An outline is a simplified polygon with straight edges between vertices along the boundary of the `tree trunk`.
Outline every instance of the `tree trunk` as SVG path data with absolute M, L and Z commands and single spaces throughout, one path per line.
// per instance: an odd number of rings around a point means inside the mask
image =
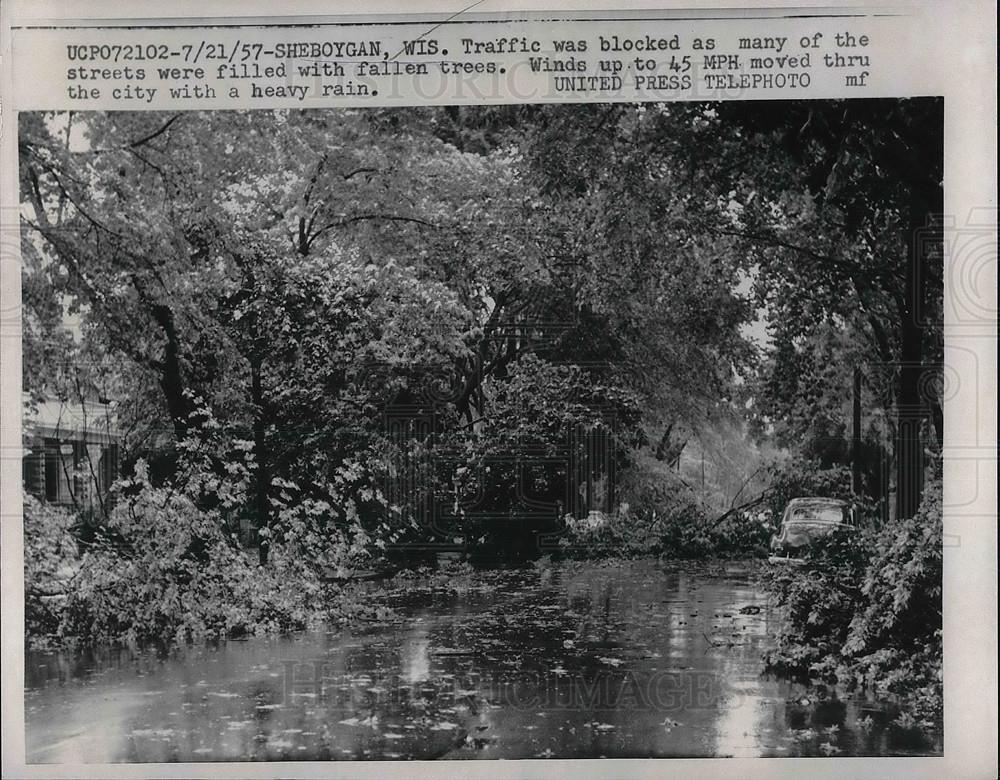
M 151 307 L 152 315 L 162 330 L 166 339 L 166 344 L 164 358 L 160 367 L 160 383 L 172 422 L 176 440 L 181 441 L 187 435 L 188 417 L 191 410 L 188 400 L 184 393 L 184 383 L 180 360 L 180 345 L 172 310 L 166 305 L 158 304 Z
M 899 382 L 897 389 L 895 454 L 896 474 L 896 519 L 912 517 L 919 507 L 923 485 L 924 460 L 921 429 L 928 413 L 927 401 L 920 396 L 925 369 L 922 363 L 925 322 L 925 299 L 928 276 L 927 269 L 928 257 L 934 238 L 930 221 L 935 217 L 915 193 L 912 193 L 906 240 L 907 258 L 905 287 L 906 309 L 901 320 Z

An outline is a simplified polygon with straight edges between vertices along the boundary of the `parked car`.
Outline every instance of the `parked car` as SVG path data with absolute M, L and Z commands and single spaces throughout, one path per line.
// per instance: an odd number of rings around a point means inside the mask
M 818 497 L 793 498 L 787 505 L 783 514 L 779 533 L 771 538 L 770 544 L 771 554 L 768 559 L 770 563 L 788 563 L 799 564 L 804 562 L 802 555 L 808 547 L 818 540 L 841 530 L 854 530 L 855 526 L 853 511 L 849 503 L 837 499 Z

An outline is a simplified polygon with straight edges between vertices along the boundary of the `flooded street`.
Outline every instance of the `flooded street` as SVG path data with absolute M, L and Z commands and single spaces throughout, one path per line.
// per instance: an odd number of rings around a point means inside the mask
M 143 762 L 221 760 L 447 759 L 935 754 L 941 752 L 940 736 L 910 733 L 890 723 L 891 709 L 820 686 L 812 687 L 762 676 L 760 659 L 776 620 L 747 565 L 649 562 L 562 563 L 512 570 L 467 573 L 428 582 L 394 580 L 391 589 L 371 594 L 386 607 L 386 619 L 345 630 L 312 632 L 281 639 L 253 639 L 179 651 L 165 658 L 124 652 L 82 656 L 29 653 L 26 660 L 27 762 Z

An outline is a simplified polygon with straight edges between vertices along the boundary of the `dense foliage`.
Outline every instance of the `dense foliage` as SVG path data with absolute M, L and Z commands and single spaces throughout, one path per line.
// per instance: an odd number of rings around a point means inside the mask
M 72 531 L 74 516 L 66 510 L 41 502 L 33 496 L 25 494 L 23 508 L 24 526 L 25 631 L 32 638 L 49 638 L 57 632 L 63 603 L 64 583 L 71 578 L 78 562 L 78 546 Z
M 857 533 L 836 535 L 811 547 L 804 566 L 779 569 L 771 573 L 769 584 L 783 613 L 776 647 L 764 659 L 771 668 L 786 672 L 832 679 L 854 686 L 867 687 L 903 697 L 917 721 L 937 725 L 942 708 L 942 523 L 941 484 L 939 478 L 928 482 L 920 509 L 914 517 L 864 529 Z
M 187 639 L 300 627 L 317 615 L 347 611 L 345 594 L 322 584 L 358 571 L 417 564 L 438 549 L 457 549 L 489 561 L 524 560 L 558 549 L 589 555 L 762 555 L 784 501 L 799 494 L 848 496 L 847 463 L 865 457 L 864 503 L 886 499 L 885 464 L 920 475 L 924 450 L 940 441 L 942 420 L 932 376 L 940 359 L 940 279 L 933 239 L 915 247 L 909 238 L 939 201 L 938 173 L 904 161 L 940 159 L 940 102 L 925 100 L 757 105 L 607 105 L 190 113 L 23 114 L 19 133 L 24 268 L 24 386 L 29 400 L 111 398 L 121 440 L 123 481 L 101 500 L 76 567 L 71 599 L 38 599 L 60 563 L 72 521 L 39 505 L 29 505 L 29 598 L 32 632 L 95 641 Z M 848 443 L 849 390 L 856 366 L 865 366 L 862 445 Z M 897 494 L 900 517 L 911 517 L 913 479 Z
M 121 500 L 107 519 L 107 532 L 115 536 L 115 546 L 93 545 L 82 557 L 80 569 L 71 586 L 60 633 L 86 643 L 109 642 L 135 646 L 153 640 L 188 641 L 304 627 L 312 613 L 311 606 L 318 598 L 318 583 L 292 561 L 281 560 L 264 568 L 225 537 L 214 517 L 199 510 L 188 496 L 139 482 L 135 494 Z
M 328 539 L 323 547 L 299 524 L 289 520 L 283 539 L 274 545 L 268 566 L 259 566 L 257 556 L 240 544 L 237 534 L 229 532 L 219 510 L 202 510 L 188 492 L 151 485 L 144 463 L 140 461 L 134 478 L 120 482 L 118 501 L 91 541 L 81 549 L 70 530 L 71 515 L 25 496 L 25 531 L 26 616 L 28 637 L 35 646 L 70 644 L 143 646 L 152 643 L 181 643 L 301 629 L 319 621 L 330 622 L 371 613 L 352 588 L 324 575 L 323 565 L 332 558 L 342 564 L 365 540 L 344 538 Z M 204 487 L 192 480 L 192 491 Z
M 250 520 L 260 558 L 298 522 L 324 538 L 330 527 L 364 526 L 373 551 L 408 541 L 437 543 L 511 535 L 516 547 L 555 527 L 563 509 L 576 512 L 578 475 L 569 473 L 582 450 L 603 449 L 586 479 L 607 479 L 643 441 L 642 417 L 703 415 L 721 399 L 748 350 L 738 331 L 745 305 L 724 281 L 737 273 L 728 240 L 694 242 L 682 219 L 655 204 L 677 200 L 670 186 L 649 190 L 633 160 L 629 178 L 601 175 L 571 195 L 555 169 L 538 164 L 537 155 L 551 140 L 545 121 L 520 130 L 500 124 L 495 142 L 470 153 L 444 140 L 461 124 L 447 113 L 411 110 L 237 114 L 26 117 L 21 142 L 26 206 L 26 287 L 39 293 L 28 319 L 42 327 L 50 299 L 62 295 L 82 318 L 83 340 L 65 345 L 61 365 L 87 360 L 89 376 L 63 376 L 50 360 L 30 369 L 24 384 L 35 394 L 71 395 L 82 386 L 138 398 L 126 421 L 126 465 L 144 456 L 156 485 L 176 484 L 187 440 L 205 436 L 203 419 L 222 420 L 202 472 L 221 478 L 234 469 L 247 473 L 243 505 L 225 510 Z M 640 229 L 614 214 L 631 203 L 650 209 Z M 618 235 L 632 243 L 631 260 L 623 265 Z M 215 510 L 218 498 L 197 494 L 199 509 Z M 25 351 L 36 352 L 30 327 Z

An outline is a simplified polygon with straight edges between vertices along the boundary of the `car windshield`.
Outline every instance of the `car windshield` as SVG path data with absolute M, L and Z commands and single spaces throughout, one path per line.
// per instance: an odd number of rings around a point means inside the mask
M 795 507 L 786 521 L 790 523 L 810 522 L 831 523 L 844 523 L 844 508 L 838 505 L 804 505 L 800 507 Z

